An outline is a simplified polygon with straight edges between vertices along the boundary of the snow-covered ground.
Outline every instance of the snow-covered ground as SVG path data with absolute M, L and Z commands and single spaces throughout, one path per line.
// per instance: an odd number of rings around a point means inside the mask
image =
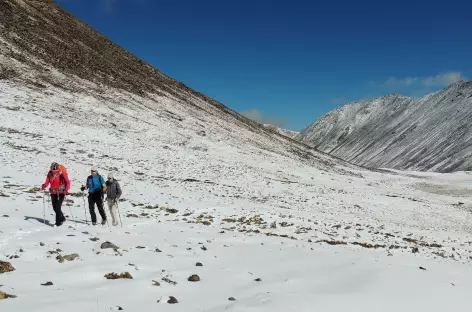
M 322 155 L 314 154 L 315 160 L 290 153 L 291 145 L 222 121 L 204 111 L 200 115 L 163 97 L 154 105 L 139 98 L 117 98 L 115 103 L 53 89 L 35 91 L 10 83 L 1 82 L 0 91 L 0 260 L 11 262 L 16 271 L 0 274 L 0 290 L 18 297 L 0 301 L 0 311 L 112 311 L 121 309 L 129 311 L 285 311 L 290 308 L 299 311 L 422 311 L 467 310 L 472 289 L 472 229 L 470 188 L 472 176 L 464 172 L 444 175 L 431 173 L 371 171 L 345 166 Z M 112 170 L 122 185 L 124 193 L 120 206 L 123 227 L 85 225 L 84 199 L 78 193 L 93 164 L 105 175 Z M 49 165 L 53 161 L 64 163 L 72 180 L 72 193 L 63 209 L 69 219 L 58 229 L 43 223 L 43 195 L 35 189 L 42 183 Z M 134 279 L 107 280 L 103 275 L 129 272 Z M 55 257 L 78 254 L 76 259 L 59 263 Z M 46 199 L 46 220 L 53 222 L 53 213 Z M 99 248 L 107 240 L 118 246 L 116 250 Z M 187 280 L 193 273 L 201 278 L 197 283 Z M 179 303 L 167 304 L 168 296 L 174 296 Z

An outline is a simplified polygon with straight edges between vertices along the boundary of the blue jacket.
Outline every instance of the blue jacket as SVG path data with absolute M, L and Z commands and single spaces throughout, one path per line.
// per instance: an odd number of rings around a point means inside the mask
M 89 194 L 91 194 L 101 190 L 102 189 L 102 185 L 106 183 L 105 182 L 102 176 L 98 175 L 92 176 L 92 175 L 87 178 L 86 188 L 87 187 L 89 191 Z

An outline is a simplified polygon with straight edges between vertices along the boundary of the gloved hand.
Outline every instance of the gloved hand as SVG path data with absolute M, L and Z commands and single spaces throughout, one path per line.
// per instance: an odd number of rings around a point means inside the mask
M 43 190 L 48 186 L 46 184 L 42 184 L 41 186 L 41 190 Z
M 83 186 L 80 188 L 82 192 L 85 190 L 85 186 Z

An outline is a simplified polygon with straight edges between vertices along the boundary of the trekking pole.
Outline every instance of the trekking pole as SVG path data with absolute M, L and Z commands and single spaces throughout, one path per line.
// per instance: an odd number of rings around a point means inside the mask
M 119 201 L 117 199 L 116 206 L 117 204 L 117 209 L 119 216 L 121 227 L 123 227 L 123 225 L 120 212 L 118 204 Z
M 44 219 L 46 219 L 45 214 L 46 214 L 45 209 L 45 196 L 46 192 L 43 192 L 43 223 L 46 224 L 46 220 Z
M 87 213 L 86 209 L 85 198 L 85 194 L 83 191 L 82 195 L 84 204 L 84 209 L 86 224 L 88 225 Z

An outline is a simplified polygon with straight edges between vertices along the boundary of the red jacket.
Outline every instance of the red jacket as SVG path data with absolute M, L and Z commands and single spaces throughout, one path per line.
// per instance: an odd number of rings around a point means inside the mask
M 70 188 L 70 181 L 67 174 L 62 173 L 62 175 L 58 172 L 57 173 L 49 172 L 43 185 L 42 186 L 43 191 L 49 184 L 50 186 L 50 190 L 51 194 L 67 194 Z

